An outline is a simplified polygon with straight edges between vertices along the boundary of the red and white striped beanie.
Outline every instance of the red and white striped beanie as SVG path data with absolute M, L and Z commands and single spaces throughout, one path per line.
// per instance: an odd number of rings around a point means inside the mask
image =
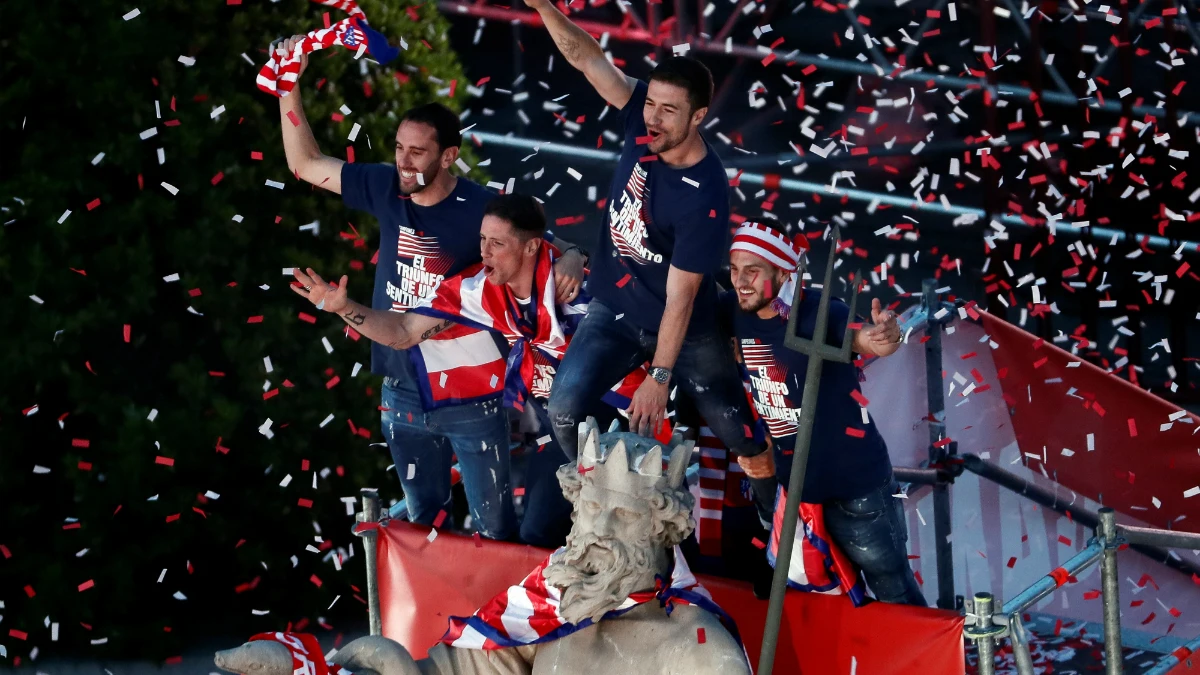
M 730 251 L 743 250 L 759 256 L 778 268 L 790 272 L 795 272 L 799 264 L 801 253 L 807 242 L 802 238 L 803 244 L 798 244 L 785 235 L 759 223 L 746 222 L 735 231 Z

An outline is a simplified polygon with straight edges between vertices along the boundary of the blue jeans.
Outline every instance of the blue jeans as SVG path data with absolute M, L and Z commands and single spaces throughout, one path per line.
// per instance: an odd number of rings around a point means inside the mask
M 602 395 L 627 374 L 653 358 L 657 343 L 657 334 L 637 327 L 630 322 L 617 319 L 613 311 L 594 299 L 589 305 L 588 313 L 576 331 L 555 376 L 548 407 L 555 434 L 567 457 L 574 460 L 578 451 L 578 425 L 600 403 Z M 737 453 L 750 456 L 759 454 L 764 447 L 747 436 L 745 429 L 753 422 L 729 342 L 715 331 L 685 338 L 673 371 L 673 381 L 691 400 L 709 427 L 725 446 Z
M 909 565 L 907 557 L 907 531 L 901 504 L 893 495 L 899 492 L 899 486 L 893 479 L 859 499 L 824 502 L 825 524 L 828 532 L 848 558 L 863 571 L 868 586 L 877 599 L 884 602 L 926 607 L 926 601 Z
M 524 511 L 520 528 L 520 539 L 528 544 L 545 548 L 557 548 L 563 545 L 572 526 L 572 504 L 564 497 L 556 471 L 568 461 L 561 447 L 554 437 L 544 400 L 527 400 L 525 405 L 530 407 L 535 416 L 538 428 L 534 433 L 534 439 L 550 438 L 543 444 L 534 443 L 524 467 Z
M 404 492 L 410 521 L 431 526 L 443 510 L 451 519 L 452 505 L 450 468 L 456 455 L 474 527 L 482 536 L 494 539 L 510 539 L 517 531 L 511 491 L 508 414 L 500 399 L 448 407 L 425 412 L 418 392 L 409 383 L 395 386 L 395 381 L 385 378 L 382 394 L 382 430 L 392 455 Z

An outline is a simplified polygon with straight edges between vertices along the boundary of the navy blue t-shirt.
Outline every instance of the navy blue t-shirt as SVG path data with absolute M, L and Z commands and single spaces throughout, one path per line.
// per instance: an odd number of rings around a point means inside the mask
M 858 498 L 888 482 L 892 470 L 885 443 L 872 419 L 864 425 L 860 406 L 851 396 L 852 391 L 860 391 L 860 370 L 856 365 L 826 361 L 823 366 L 802 501 L 812 503 Z M 779 481 L 786 487 L 790 474 L 808 357 L 784 346 L 787 321 L 780 316 L 764 319 L 740 309 L 733 291 L 721 295 L 721 312 L 739 343 L 744 365 L 750 377 L 755 409 L 772 437 Z M 792 309 L 797 313 L 797 332 L 800 337 L 812 339 L 821 291 L 805 287 L 799 306 Z M 849 306 L 839 299 L 831 298 L 827 344 L 840 347 L 849 315 Z M 862 439 L 849 435 L 848 429 L 863 432 Z
M 685 169 L 674 169 L 658 161 L 638 161 L 649 153 L 645 145 L 638 145 L 636 139 L 648 133 L 642 116 L 648 84 L 639 81 L 621 114 L 624 124 L 624 147 L 608 194 L 608 210 L 595 254 L 591 257 L 589 289 L 592 296 L 643 330 L 658 332 L 665 307 L 669 266 L 705 275 L 696 297 L 687 334 L 698 335 L 715 330 L 716 286 L 713 277 L 726 254 L 729 216 L 729 190 L 726 172 L 714 149 L 705 141 L 707 154 L 698 164 Z
M 394 165 L 345 163 L 341 175 L 342 196 L 347 207 L 368 212 L 379 220 L 380 238 L 373 297 L 371 307 L 378 310 L 404 311 L 416 306 L 420 299 L 432 294 L 441 280 L 481 261 L 479 239 L 484 208 L 495 195 L 472 181 L 459 177 L 452 193 L 434 206 L 421 206 L 401 196 L 397 170 Z M 398 379 L 413 388 L 417 380 L 407 350 L 396 350 L 372 342 L 372 373 Z

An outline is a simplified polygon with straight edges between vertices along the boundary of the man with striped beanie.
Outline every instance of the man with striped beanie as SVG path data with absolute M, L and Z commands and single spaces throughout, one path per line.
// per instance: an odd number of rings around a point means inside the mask
M 797 543 L 829 537 L 834 574 L 829 578 L 805 579 L 802 555 L 793 554 L 789 585 L 806 590 L 856 595 L 857 575 L 839 558 L 843 555 L 863 572 L 871 591 L 881 601 L 925 606 L 923 594 L 907 562 L 907 534 L 901 505 L 893 495 L 899 492 L 884 441 L 867 410 L 867 402 L 860 391 L 858 365 L 826 362 L 823 368 L 801 506 L 803 526 L 797 529 Z M 765 225 L 747 222 L 736 230 L 730 252 L 731 290 L 721 295 L 720 310 L 735 336 L 758 423 L 765 428 L 773 451 L 737 460 L 750 478 L 777 477 L 780 486 L 768 559 L 773 562 L 779 545 L 778 534 L 800 412 L 799 406 L 809 357 L 784 347 L 788 318 L 794 311 L 798 336 L 812 340 L 821 294 L 825 289 L 803 288 L 797 305 L 793 306 L 796 286 L 802 282 L 798 268 L 806 239 L 794 240 Z M 899 350 L 901 335 L 895 316 L 874 299 L 871 310 L 872 323 L 853 330 L 853 351 L 868 357 L 886 357 Z M 820 338 L 837 347 L 851 319 L 846 303 L 831 297 L 828 334 Z

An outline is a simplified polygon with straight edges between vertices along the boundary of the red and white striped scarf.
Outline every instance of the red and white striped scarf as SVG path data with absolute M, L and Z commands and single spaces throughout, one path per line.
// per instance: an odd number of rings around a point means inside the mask
M 354 0 L 312 0 L 313 2 L 343 10 L 351 16 L 325 28 L 310 31 L 296 47 L 293 53 L 281 56 L 273 50 L 268 61 L 259 72 L 256 81 L 260 89 L 278 97 L 284 97 L 293 90 L 299 75 L 302 55 L 339 45 L 356 52 L 356 59 L 366 52 L 381 63 L 388 63 L 398 55 L 399 50 L 389 46 L 386 37 L 370 28 L 364 13 Z
M 275 632 L 258 634 L 250 638 L 250 642 L 263 640 L 279 642 L 289 649 L 292 657 L 293 675 L 353 675 L 350 671 L 331 663 L 327 663 L 316 637 L 310 634 L 296 633 Z
M 440 641 L 452 647 L 491 650 L 546 642 L 558 639 L 592 625 L 591 618 L 577 624 L 568 623 L 559 612 L 561 591 L 545 582 L 544 571 L 551 561 L 548 557 L 522 581 L 494 597 L 469 617 L 450 617 L 448 630 Z M 616 608 L 604 614 L 601 620 L 615 618 L 651 600 L 657 600 L 669 615 L 674 604 L 696 605 L 715 614 L 736 639 L 738 635 L 734 621 L 713 600 L 689 569 L 680 549 L 676 546 L 669 583 L 661 577 L 656 577 L 656 589 L 632 593 Z
M 748 507 L 753 504 L 749 492 L 749 485 L 741 466 L 735 461 L 731 461 L 730 453 L 709 427 L 701 427 L 697 445 L 699 449 L 699 471 L 693 515 L 697 523 L 696 536 L 701 554 L 707 556 L 720 556 L 722 552 L 722 524 L 725 507 Z

